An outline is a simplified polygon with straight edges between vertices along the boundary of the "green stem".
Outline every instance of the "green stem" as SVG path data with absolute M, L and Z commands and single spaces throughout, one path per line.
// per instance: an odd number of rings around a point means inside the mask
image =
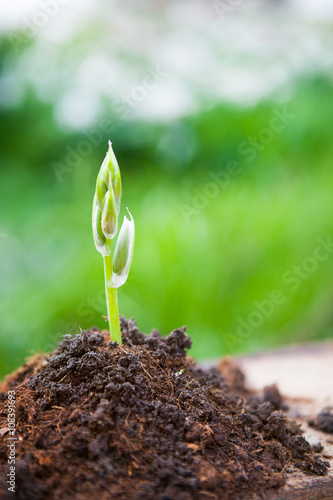
M 112 256 L 112 255 L 105 257 L 104 258 L 105 287 L 108 317 L 109 321 L 109 327 L 111 340 L 116 341 L 120 344 L 122 344 L 122 338 L 120 328 L 118 308 L 117 293 L 117 289 L 115 288 L 108 287 L 107 283 L 111 277 L 113 271 Z M 107 239 L 106 242 L 111 248 L 111 240 Z

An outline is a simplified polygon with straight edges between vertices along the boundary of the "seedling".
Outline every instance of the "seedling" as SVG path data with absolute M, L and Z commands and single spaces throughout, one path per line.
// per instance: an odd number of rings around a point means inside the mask
M 117 295 L 117 289 L 126 282 L 129 272 L 132 260 L 134 245 L 134 238 L 135 230 L 134 221 L 130 213 L 127 208 L 130 219 L 125 216 L 115 245 L 113 258 L 112 259 L 111 242 L 118 232 L 118 217 L 120 209 L 121 196 L 122 192 L 120 170 L 109 140 L 109 148 L 101 167 L 97 178 L 95 194 L 93 204 L 92 224 L 94 241 L 97 250 L 102 254 L 104 262 L 104 271 L 107 309 L 109 324 L 110 335 L 111 339 L 121 344 L 122 342 L 119 319 Z

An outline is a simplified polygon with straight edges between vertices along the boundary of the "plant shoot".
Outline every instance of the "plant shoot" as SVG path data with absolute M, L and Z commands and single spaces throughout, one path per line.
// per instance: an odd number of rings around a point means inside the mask
M 97 250 L 102 254 L 104 261 L 104 270 L 107 310 L 110 334 L 111 339 L 121 344 L 122 342 L 119 319 L 117 295 L 117 289 L 126 282 L 130 268 L 132 260 L 134 245 L 134 238 L 135 230 L 134 221 L 129 211 L 129 219 L 125 216 L 115 245 L 113 257 L 112 255 L 111 242 L 115 237 L 118 231 L 118 219 L 120 208 L 122 190 L 120 170 L 115 156 L 113 151 L 111 142 L 109 140 L 109 149 L 99 171 L 97 178 L 95 194 L 93 204 L 92 224 L 94 241 Z

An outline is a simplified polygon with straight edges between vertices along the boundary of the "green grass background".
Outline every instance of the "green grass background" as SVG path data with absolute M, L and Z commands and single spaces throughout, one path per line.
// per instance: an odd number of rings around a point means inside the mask
M 142 122 L 116 122 L 111 137 L 122 173 L 123 187 L 122 214 L 129 207 L 136 222 L 136 240 L 133 264 L 128 281 L 119 292 L 120 314 L 135 318 L 141 331 L 148 332 L 155 327 L 165 334 L 185 324 L 193 340 L 192 355 L 198 359 L 217 357 L 230 353 L 253 352 L 295 342 L 311 341 L 331 337 L 333 328 L 332 254 L 304 278 L 296 291 L 283 281 L 283 275 L 312 255 L 318 243 L 317 238 L 333 236 L 333 172 L 332 167 L 333 89 L 331 80 L 318 78 L 298 82 L 287 103 L 263 102 L 254 107 L 243 108 L 222 104 L 165 126 Z M 66 135 L 57 128 L 50 106 L 42 104 L 30 91 L 21 106 L 0 112 L 1 154 L 0 223 L 0 319 L 0 375 L 3 376 L 21 364 L 26 356 L 36 351 L 52 349 L 64 333 L 77 333 L 94 325 L 106 327 L 102 316 L 105 312 L 102 257 L 94 248 L 91 231 L 91 208 L 96 176 L 106 151 L 108 136 L 70 172 L 65 172 L 61 183 L 52 168 L 53 161 L 64 162 L 68 144 L 75 149 L 83 137 L 79 134 Z M 283 109 L 284 105 L 296 117 L 259 152 L 251 163 L 239 151 L 239 145 L 268 126 L 276 108 Z M 193 207 L 195 193 L 204 191 L 211 180 L 210 172 L 220 173 L 232 159 L 239 163 L 240 172 L 199 210 L 188 217 L 184 217 L 184 206 Z M 254 302 L 267 300 L 275 289 L 281 290 L 285 300 L 246 338 L 241 339 L 237 334 L 239 318 L 246 321 L 256 308 Z

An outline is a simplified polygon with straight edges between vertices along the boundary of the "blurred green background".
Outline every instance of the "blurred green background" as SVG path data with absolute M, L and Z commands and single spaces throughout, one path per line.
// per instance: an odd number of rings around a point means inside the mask
M 1 136 L 0 205 L 0 377 L 16 368 L 33 352 L 53 349 L 64 333 L 75 334 L 92 326 L 106 327 L 102 258 L 94 246 L 91 231 L 91 209 L 96 177 L 111 138 L 122 171 L 123 189 L 122 214 L 128 206 L 136 222 L 136 244 L 130 277 L 119 293 L 120 314 L 134 318 L 143 333 L 156 328 L 164 334 L 185 324 L 193 340 L 191 355 L 198 359 L 214 358 L 230 353 L 248 353 L 295 342 L 313 341 L 333 336 L 332 234 L 333 86 L 332 82 L 333 10 L 329 2 L 244 2 L 235 7 L 233 2 L 148 2 L 133 7 L 129 2 L 54 1 L 17 3 L 1 7 L 0 70 L 0 132 Z

